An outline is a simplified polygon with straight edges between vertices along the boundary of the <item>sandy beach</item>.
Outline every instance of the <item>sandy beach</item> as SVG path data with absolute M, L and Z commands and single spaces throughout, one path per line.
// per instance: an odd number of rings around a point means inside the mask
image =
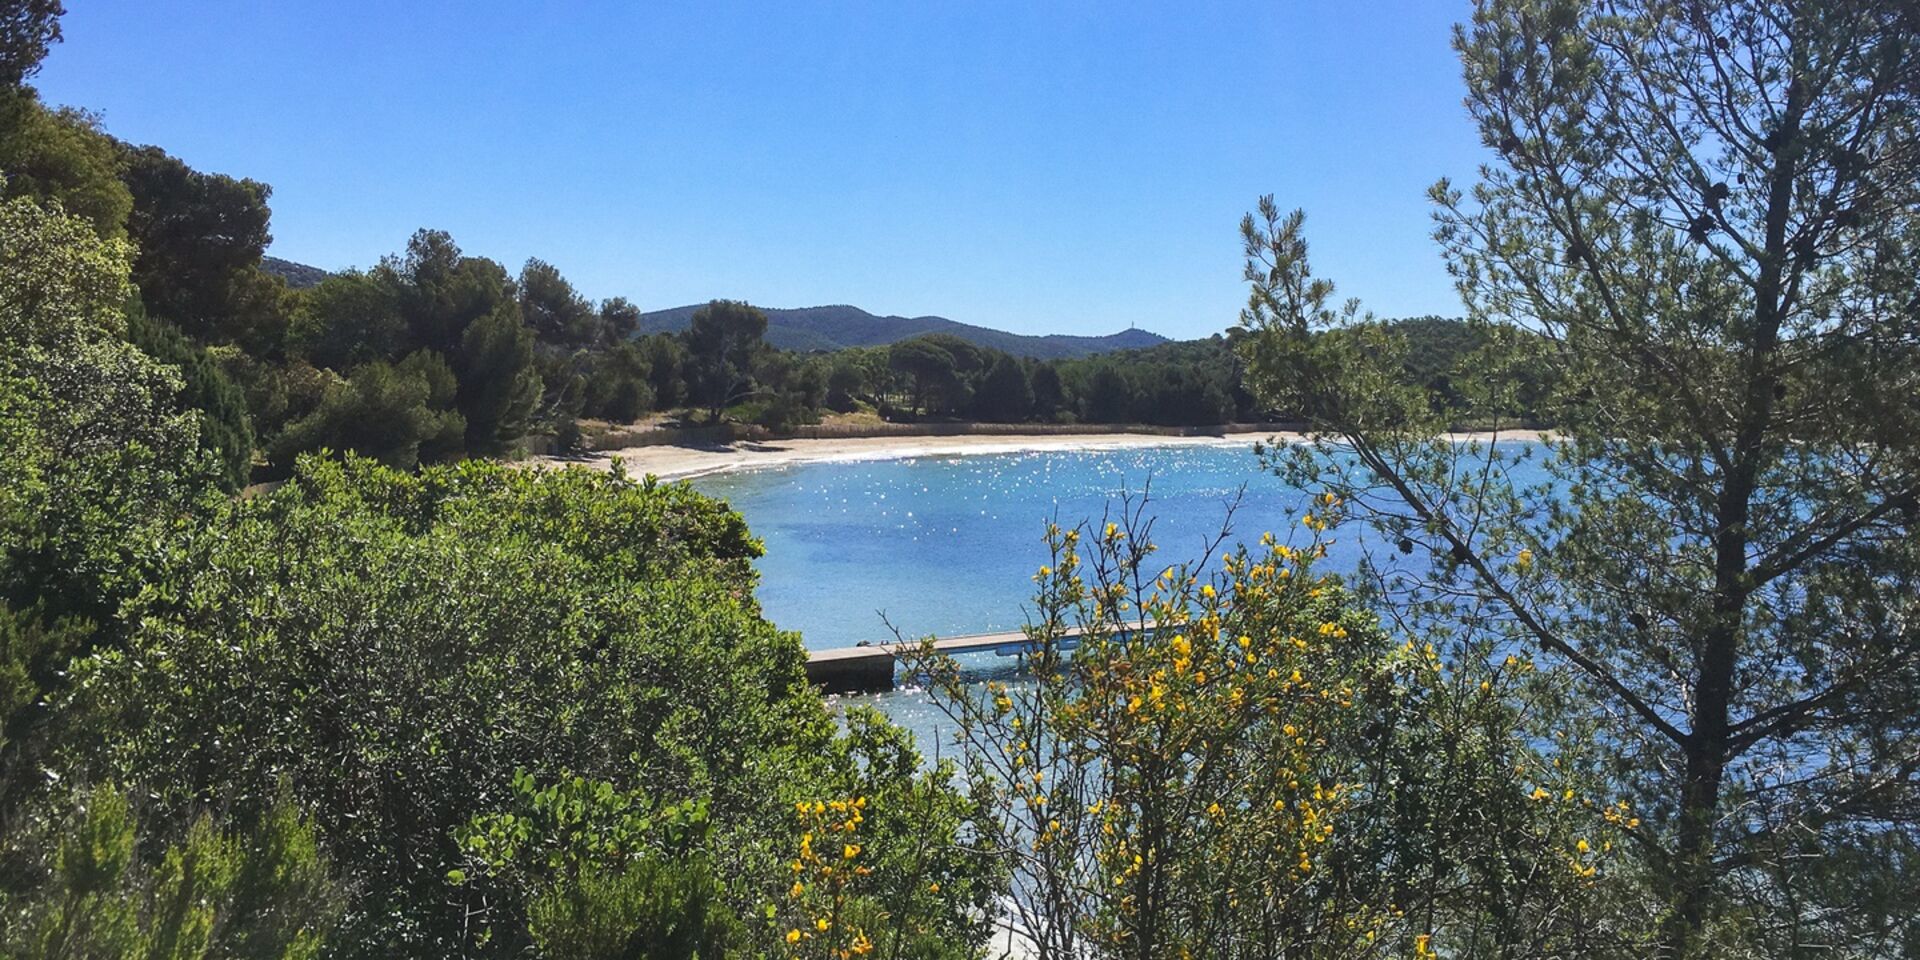
M 579 465 L 608 470 L 618 460 L 632 476 L 651 474 L 663 479 L 678 480 L 731 471 L 825 461 L 873 460 L 1040 451 L 1096 451 L 1168 446 L 1245 446 L 1275 434 L 1253 432 L 1220 436 L 1182 437 L 1151 434 L 896 436 L 850 438 L 744 441 L 708 446 L 660 444 L 603 451 L 580 457 L 539 457 L 534 462 L 549 466 Z M 1297 435 L 1280 434 L 1278 439 L 1298 439 Z
M 809 462 L 896 459 L 1041 451 L 1095 451 L 1178 446 L 1245 446 L 1267 439 L 1288 442 L 1304 439 L 1300 433 L 1252 431 L 1224 435 L 1185 437 L 1146 433 L 922 436 L 897 436 L 815 439 L 803 438 L 707 445 L 661 444 L 623 448 L 574 457 L 538 457 L 532 462 L 544 466 L 577 465 L 609 470 L 617 460 L 634 476 L 651 474 L 663 479 L 679 480 L 738 470 L 774 467 Z M 1532 439 L 1531 432 L 1506 432 L 1502 439 Z M 1492 439 L 1490 434 L 1457 434 L 1457 439 Z

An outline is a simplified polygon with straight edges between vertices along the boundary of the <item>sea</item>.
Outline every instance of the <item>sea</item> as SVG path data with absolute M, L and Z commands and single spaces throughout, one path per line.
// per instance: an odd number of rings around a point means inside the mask
M 760 581 L 757 593 L 766 616 L 783 629 L 798 631 L 809 649 L 938 636 L 1017 630 L 1029 621 L 1038 568 L 1051 560 L 1045 538 L 1048 525 L 1101 527 L 1121 510 L 1134 509 L 1149 519 L 1158 562 L 1198 562 L 1213 545 L 1255 544 L 1269 531 L 1282 542 L 1306 543 L 1302 512 L 1320 491 L 1299 489 L 1267 469 L 1248 441 L 1077 451 L 1060 450 L 786 464 L 696 478 L 692 485 L 738 509 L 767 551 L 756 563 Z M 894 693 L 836 698 L 836 704 L 869 702 L 915 733 L 923 753 L 940 749 L 944 717 L 909 677 Z M 1362 544 L 1335 540 L 1325 567 L 1351 570 Z M 1012 670 L 1013 663 L 979 653 L 965 664 L 983 678 Z

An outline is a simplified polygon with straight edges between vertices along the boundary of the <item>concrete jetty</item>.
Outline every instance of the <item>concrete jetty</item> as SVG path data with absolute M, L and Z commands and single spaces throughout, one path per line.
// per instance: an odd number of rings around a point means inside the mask
M 889 643 L 811 650 L 806 670 L 808 679 L 827 693 L 873 693 L 894 689 L 896 656 L 920 649 L 920 643 Z M 933 645 L 937 652 L 947 654 L 991 651 L 1002 656 L 1014 656 L 1036 652 L 1039 647 L 1023 630 L 936 638 Z M 1077 626 L 1062 631 L 1062 647 L 1071 649 L 1083 631 Z

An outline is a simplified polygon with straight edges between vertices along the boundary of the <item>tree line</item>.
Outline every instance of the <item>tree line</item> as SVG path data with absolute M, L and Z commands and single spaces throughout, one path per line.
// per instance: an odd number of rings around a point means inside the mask
M 766 317 L 749 304 L 718 300 L 700 309 L 682 334 L 637 335 L 641 310 L 626 298 L 589 301 L 551 263 L 531 258 L 515 273 L 496 261 L 467 253 L 444 231 L 424 229 L 369 269 L 346 270 L 296 290 L 261 266 L 271 235 L 271 188 L 262 182 L 195 170 L 158 147 L 121 143 L 82 110 L 46 108 L 28 85 L 0 91 L 0 168 L 8 171 L 7 195 L 51 201 L 88 220 L 101 238 L 127 240 L 134 249 L 131 335 L 144 349 L 189 372 L 179 402 L 201 420 L 201 443 L 216 455 L 229 488 L 285 475 L 300 454 L 323 449 L 357 452 L 401 469 L 469 456 L 512 457 L 532 434 L 550 435 L 560 450 L 581 444 L 581 420 L 626 424 L 654 412 L 683 411 L 696 420 L 734 419 L 784 430 L 831 414 L 864 411 L 889 419 L 1198 426 L 1302 416 L 1261 402 L 1247 387 L 1232 335 L 1076 360 L 1034 361 L 942 334 L 833 353 L 784 353 L 765 344 Z M 1412 344 L 1407 356 L 1443 402 L 1452 403 L 1446 373 L 1467 355 L 1465 323 L 1427 318 L 1402 325 Z

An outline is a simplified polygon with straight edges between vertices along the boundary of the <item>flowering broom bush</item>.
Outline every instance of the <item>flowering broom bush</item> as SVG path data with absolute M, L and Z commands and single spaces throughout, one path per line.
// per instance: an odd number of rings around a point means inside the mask
M 1468 955 L 1496 943 L 1536 956 L 1588 956 L 1606 937 L 1587 922 L 1603 900 L 1600 881 L 1631 815 L 1582 787 L 1583 747 L 1576 742 L 1537 743 L 1519 724 L 1525 697 L 1549 693 L 1524 661 L 1447 663 L 1430 643 L 1393 640 L 1335 579 L 1314 571 L 1340 504 L 1327 497 L 1303 518 L 1307 543 L 1294 547 L 1273 539 L 1189 566 L 1155 566 L 1143 501 L 1127 503 L 1113 523 L 1047 532 L 1053 559 L 1041 570 L 1026 681 L 978 686 L 928 645 L 910 659 L 956 724 L 974 787 L 1001 816 L 989 844 L 1015 866 L 1010 921 L 1041 957 L 1342 957 Z

